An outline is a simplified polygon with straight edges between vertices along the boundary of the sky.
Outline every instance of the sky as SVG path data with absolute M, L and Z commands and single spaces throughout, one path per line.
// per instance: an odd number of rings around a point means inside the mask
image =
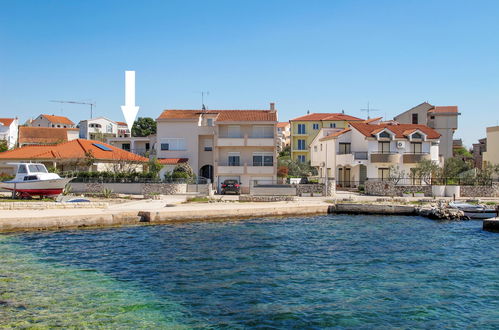
M 367 117 L 361 110 L 369 105 L 378 110 L 370 115 L 390 118 L 425 101 L 435 105 L 458 105 L 461 113 L 457 135 L 469 146 L 486 135 L 485 128 L 499 123 L 499 1 L 421 0 L 388 1 L 382 0 L 314 0 L 190 1 L 31 0 L 0 0 L 0 117 L 18 116 L 22 122 L 41 113 L 64 115 L 76 122 L 90 117 L 89 106 L 54 103 L 49 100 L 96 101 L 95 115 L 123 121 L 120 105 L 124 105 L 124 70 L 136 70 L 136 98 L 140 116 L 157 118 L 163 109 L 200 109 L 201 91 L 209 91 L 204 103 L 210 109 L 268 109 L 270 102 L 275 102 L 282 122 L 312 112 L 345 112 L 356 117 Z

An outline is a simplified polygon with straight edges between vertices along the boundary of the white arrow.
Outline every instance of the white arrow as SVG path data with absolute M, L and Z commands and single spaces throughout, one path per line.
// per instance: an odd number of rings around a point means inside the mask
M 135 71 L 125 71 L 125 105 L 121 106 L 122 111 L 129 130 L 131 131 L 132 127 L 134 123 L 138 113 L 139 107 L 135 105 Z

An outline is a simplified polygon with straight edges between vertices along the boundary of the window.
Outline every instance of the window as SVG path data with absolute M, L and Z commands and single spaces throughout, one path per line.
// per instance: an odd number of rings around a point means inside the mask
M 331 128 L 336 128 L 336 123 L 330 123 L 329 126 Z
M 390 142 L 388 141 L 382 141 L 378 142 L 378 152 L 381 153 L 386 154 L 390 153 Z
M 252 130 L 252 137 L 257 138 L 273 138 L 273 126 L 254 126 Z
M 324 150 L 323 149 L 323 144 L 320 144 L 320 151 Z
M 316 130 L 320 129 L 319 128 L 319 124 L 318 123 L 314 123 L 313 125 L 313 129 Z
M 183 138 L 164 138 L 166 139 L 161 139 L 161 150 L 168 150 L 173 151 L 186 150 L 185 143 L 185 139 Z
M 38 164 L 31 164 L 27 167 L 29 167 L 29 171 L 32 173 L 47 173 L 47 171 L 44 165 Z
M 206 122 L 207 122 L 207 126 L 213 126 L 213 119 L 212 118 L 208 118 Z
M 430 116 L 430 119 L 434 120 L 435 118 L 435 116 Z
M 18 169 L 18 173 L 24 174 L 28 172 L 27 171 L 26 165 L 20 165 Z
M 415 133 L 412 135 L 412 139 L 421 139 L 424 137 L 419 133 Z
M 305 124 L 298 124 L 297 126 L 298 134 L 306 134 L 306 128 Z
M 298 162 L 301 163 L 305 163 L 306 161 L 305 155 L 298 155 L 297 158 Z
M 379 134 L 379 138 L 391 138 L 391 136 L 388 132 L 384 131 Z
M 240 157 L 239 153 L 228 153 L 228 166 L 240 166 Z
M 383 181 L 385 181 L 389 179 L 390 168 L 379 168 L 378 171 L 378 178 Z
M 422 152 L 422 143 L 420 142 L 416 143 L 411 143 L 411 152 L 415 154 L 421 154 Z
M 316 144 L 314 147 L 314 152 L 318 152 L 316 151 L 318 150 Z
M 113 128 L 112 124 L 108 124 L 106 127 L 106 131 L 107 133 L 111 133 L 113 132 Z
M 204 142 L 204 151 L 212 151 L 213 149 L 213 141 L 210 139 L 205 139 Z
M 300 139 L 296 142 L 298 142 L 298 150 L 306 150 L 305 144 L 305 140 L 301 139 Z
M 412 124 L 418 124 L 418 115 L 419 114 L 416 113 L 412 114 Z
M 241 136 L 240 130 L 240 126 L 228 126 L 228 137 L 231 138 L 240 138 Z
M 339 143 L 339 149 L 338 154 L 350 154 L 351 152 L 351 143 Z
M 130 147 L 130 143 L 123 143 L 122 145 L 122 149 L 128 151 L 130 151 L 131 145 Z
M 146 151 L 150 150 L 150 143 L 145 143 L 145 147 Z
M 273 166 L 273 153 L 253 153 L 253 166 Z

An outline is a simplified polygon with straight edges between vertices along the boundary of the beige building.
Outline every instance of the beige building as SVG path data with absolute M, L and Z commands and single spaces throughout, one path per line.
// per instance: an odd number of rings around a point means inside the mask
M 53 115 L 41 114 L 35 119 L 27 121 L 27 126 L 36 127 L 61 128 L 75 128 L 76 124 L 66 117 Z
M 458 127 L 458 117 L 460 114 L 457 106 L 436 106 L 432 105 L 427 102 L 424 102 L 395 117 L 394 120 L 402 124 L 416 124 L 428 126 L 436 131 L 441 135 L 439 148 L 441 157 L 445 159 L 453 157 L 453 146 L 454 134 Z
M 157 133 L 156 154 L 161 163 L 166 163 L 170 161 L 186 160 L 198 175 L 212 180 L 216 188 L 220 187 L 224 180 L 233 179 L 240 181 L 243 194 L 249 192 L 251 181 L 275 181 L 277 170 L 276 164 L 277 152 L 277 113 L 272 102 L 269 110 L 165 110 L 157 120 Z
M 290 128 L 290 123 L 288 122 L 279 122 L 277 125 L 277 130 L 278 142 L 277 146 L 279 152 L 283 150 L 286 147 L 290 146 L 290 137 L 291 133 Z
M 487 131 L 486 146 L 486 150 L 483 154 L 483 164 L 499 165 L 499 126 L 495 126 L 493 127 L 488 127 L 486 131 Z

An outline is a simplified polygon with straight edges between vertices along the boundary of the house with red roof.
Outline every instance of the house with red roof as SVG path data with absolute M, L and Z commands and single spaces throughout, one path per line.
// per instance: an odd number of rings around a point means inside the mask
M 29 145 L 53 145 L 74 140 L 78 138 L 78 128 L 60 128 L 38 127 L 20 126 L 18 132 L 18 146 L 21 147 Z
M 39 127 L 60 128 L 74 128 L 76 127 L 75 123 L 68 118 L 64 116 L 49 115 L 45 114 L 40 114 L 37 118 L 27 121 L 28 126 L 35 127 Z
M 11 149 L 17 146 L 18 135 L 18 131 L 19 123 L 18 118 L 0 118 L 0 140 L 6 141 L 8 149 Z
M 9 173 L 14 169 L 7 163 L 20 162 L 37 162 L 42 163 L 49 167 L 54 167 L 62 171 L 82 170 L 83 171 L 108 171 L 131 170 L 142 171 L 143 165 L 149 161 L 148 159 L 112 146 L 103 142 L 83 139 L 77 139 L 70 141 L 61 143 L 54 145 L 38 145 L 26 146 L 0 153 L 0 173 Z
M 457 106 L 435 106 L 427 102 L 424 102 L 396 116 L 394 120 L 402 124 L 416 124 L 425 125 L 437 131 L 441 135 L 440 142 L 440 156 L 446 159 L 453 157 L 453 146 L 454 134 L 458 127 L 458 119 L 460 114 Z
M 290 121 L 291 129 L 290 139 L 291 151 L 291 156 L 293 160 L 305 163 L 310 161 L 310 153 L 309 146 L 322 128 L 346 128 L 349 122 L 358 121 L 364 121 L 362 119 L 348 115 L 344 113 L 309 113 L 309 114 L 295 118 Z
M 289 147 L 291 142 L 290 141 L 291 132 L 290 128 L 291 126 L 290 122 L 279 122 L 277 125 L 278 145 L 278 152 L 282 151 L 285 147 Z
M 389 178 L 391 169 L 396 168 L 408 176 L 418 163 L 424 160 L 430 160 L 440 165 L 439 148 L 439 143 L 441 136 L 435 129 L 419 124 L 400 124 L 396 122 L 382 122 L 379 117 L 377 120 L 367 121 L 358 121 L 350 122 L 348 127 L 340 129 L 336 128 L 323 128 L 310 145 L 311 155 L 311 165 L 317 168 L 320 179 L 334 178 L 339 187 L 357 187 L 367 180 L 385 180 Z
M 225 180 L 237 180 L 241 185 L 241 192 L 248 193 L 253 182 L 274 182 L 277 177 L 277 168 L 276 164 L 277 152 L 277 110 L 272 102 L 269 110 L 165 110 L 157 119 L 157 131 L 156 154 L 161 163 L 171 166 L 187 161 L 198 175 L 210 179 L 218 189 Z

